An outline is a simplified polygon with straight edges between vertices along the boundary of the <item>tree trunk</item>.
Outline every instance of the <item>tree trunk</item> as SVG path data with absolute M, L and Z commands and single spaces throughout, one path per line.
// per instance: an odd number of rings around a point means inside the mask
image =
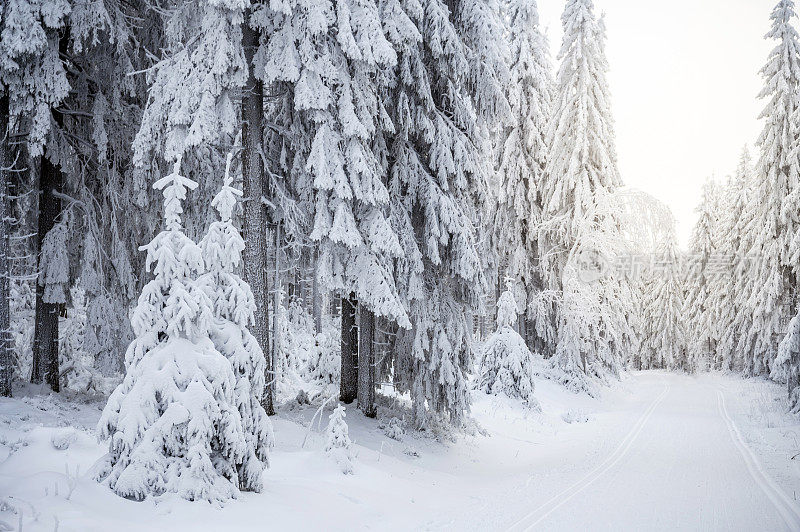
M 243 231 L 246 244 L 243 257 L 244 277 L 253 292 L 256 308 L 254 315 L 254 321 L 250 329 L 263 352 L 267 361 L 265 380 L 268 384 L 274 377 L 270 354 L 268 311 L 268 288 L 266 230 L 267 226 L 266 213 L 261 199 L 264 195 L 264 186 L 263 166 L 260 155 L 263 149 L 263 85 L 255 76 L 252 62 L 254 54 L 259 42 L 258 33 L 246 22 L 242 26 L 243 47 L 249 68 L 249 75 L 242 94 L 242 138 L 243 146 L 242 159 L 244 206 L 244 216 Z M 262 403 L 267 413 L 275 413 L 271 395 L 265 391 Z
M 267 375 L 268 375 L 265 399 L 265 409 L 268 415 L 274 415 L 275 411 L 274 407 L 275 399 L 277 376 L 277 365 L 280 336 L 278 332 L 279 318 L 279 314 L 281 306 L 281 291 L 279 271 L 279 266 L 281 234 L 281 227 L 279 222 L 275 228 L 274 253 L 273 307 L 272 324 L 273 335 L 272 336 L 272 345 L 267 360 Z
M 356 325 L 356 317 L 357 301 L 354 294 L 350 294 L 350 298 L 342 298 L 341 361 L 340 400 L 347 404 L 351 403 L 357 398 L 358 378 L 357 374 L 358 352 L 358 329 Z
M 375 393 L 376 376 L 375 357 L 375 314 L 362 305 L 360 310 L 359 321 L 358 374 L 358 405 L 366 417 L 376 418 Z
M 318 256 L 315 252 L 315 257 L 313 269 L 312 288 L 312 309 L 316 333 L 322 333 L 322 299 L 319 284 L 317 279 L 318 267 Z
M 10 134 L 8 130 L 9 122 L 9 96 L 5 93 L 0 100 L 0 269 L 0 396 L 11 397 L 12 357 L 13 346 L 10 328 L 10 274 L 9 253 L 10 219 L 11 215 L 8 194 L 10 178 L 10 172 L 14 163 Z
M 59 372 L 58 355 L 59 319 L 61 304 L 43 302 L 44 286 L 37 282 L 36 293 L 35 325 L 31 382 L 40 384 L 44 379 L 53 391 L 59 392 Z M 59 168 L 51 162 L 45 153 L 40 159 L 39 208 L 37 242 L 37 254 L 41 265 L 41 250 L 44 237 L 53 227 L 60 208 L 60 201 L 53 192 L 61 190 L 63 177 Z
M 44 379 L 54 392 L 60 392 L 59 349 L 59 318 L 63 311 L 65 305 L 57 303 L 45 303 L 43 299 L 44 287 L 37 282 L 32 373 L 32 382 L 40 383 Z M 36 255 L 41 262 L 41 249 L 44 237 L 52 228 L 61 210 L 61 202 L 55 193 L 63 193 L 64 177 L 60 167 L 50 160 L 47 148 L 40 158 L 38 226 Z M 59 54 L 64 58 L 68 53 L 70 37 L 68 26 L 59 36 Z M 56 109 L 51 109 L 56 128 L 63 129 L 63 114 Z

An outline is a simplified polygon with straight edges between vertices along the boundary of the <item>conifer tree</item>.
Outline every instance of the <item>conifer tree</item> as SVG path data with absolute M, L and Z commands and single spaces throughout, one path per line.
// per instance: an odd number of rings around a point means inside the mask
M 268 451 L 273 442 L 272 425 L 261 403 L 264 395 L 266 363 L 262 349 L 248 327 L 253 323 L 256 305 L 250 286 L 236 272 L 240 265 L 245 243 L 232 221 L 233 211 L 242 192 L 232 186 L 233 177 L 230 172 L 232 153 L 227 158 L 223 187 L 211 202 L 219 214 L 220 220 L 212 223 L 207 234 L 199 244 L 207 271 L 196 280 L 210 300 L 214 317 L 210 329 L 210 337 L 216 349 L 230 361 L 235 379 L 235 402 L 241 418 L 247 444 L 242 463 L 237 465 L 239 488 L 251 491 L 261 491 L 263 470 L 269 462 Z
M 760 154 L 756 169 L 758 180 L 754 201 L 757 206 L 754 247 L 758 259 L 750 274 L 755 278 L 750 295 L 752 323 L 749 333 L 753 347 L 753 358 L 749 365 L 755 375 L 772 375 L 775 379 L 785 380 L 784 368 L 774 365 L 779 338 L 796 302 L 796 295 L 799 249 L 796 243 L 800 218 L 798 211 L 798 195 L 800 163 L 798 132 L 800 127 L 800 44 L 792 20 L 796 18 L 793 0 L 780 0 L 771 14 L 772 27 L 765 37 L 778 41 L 761 73 L 766 83 L 759 96 L 767 100 L 767 104 L 759 117 L 764 120 L 764 128 L 757 142 Z
M 143 289 L 132 320 L 136 337 L 126 352 L 127 371 L 124 380 L 112 393 L 98 423 L 100 438 L 109 439 L 109 453 L 97 466 L 95 476 L 121 496 L 139 500 L 172 492 L 186 499 L 220 502 L 238 495 L 239 474 L 245 474 L 245 485 L 253 487 L 252 471 L 236 470 L 247 459 L 248 445 L 239 410 L 241 395 L 230 361 L 217 351 L 210 337 L 214 312 L 211 301 L 195 278 L 205 270 L 201 249 L 184 234 L 181 222 L 182 206 L 187 190 L 196 188 L 198 183 L 180 175 L 181 159 L 179 155 L 172 173 L 156 182 L 153 187 L 163 191 L 165 224 L 162 232 L 141 249 L 147 251 L 147 268 L 155 262 L 154 277 Z
M 13 341 L 11 329 L 10 286 L 11 277 L 10 260 L 10 248 L 11 216 L 9 198 L 9 183 L 11 179 L 10 172 L 14 166 L 9 127 L 9 97 L 4 86 L 0 83 L 0 260 L 0 397 L 10 397 L 12 393 L 13 355 Z
M 385 143 L 381 136 L 394 128 L 381 96 L 386 86 L 386 70 L 396 65 L 396 53 L 384 36 L 379 9 L 373 0 L 339 1 L 314 4 L 307 9 L 300 5 L 274 4 L 262 14 L 258 25 L 272 29 L 260 52 L 259 74 L 266 85 L 283 84 L 291 95 L 279 113 L 287 118 L 287 128 L 296 134 L 281 147 L 282 171 L 291 187 L 312 189 L 312 223 L 307 237 L 318 247 L 316 274 L 318 285 L 356 305 L 364 315 L 371 313 L 386 318 L 402 327 L 410 327 L 406 309 L 396 290 L 392 262 L 404 254 L 389 218 L 389 193 L 386 186 Z M 357 375 L 348 365 L 354 358 L 358 341 L 343 342 L 352 329 L 346 309 L 343 305 L 342 400 L 353 400 Z
M 60 201 L 54 193 L 62 191 L 63 183 L 62 166 L 67 166 L 73 153 L 60 133 L 63 118 L 56 108 L 68 95 L 70 84 L 61 56 L 65 53 L 70 41 L 68 28 L 71 5 L 65 0 L 44 3 L 27 0 L 12 0 L 4 8 L 0 46 L 0 81 L 8 90 L 10 130 L 27 133 L 26 148 L 30 157 L 39 160 L 39 178 L 41 193 L 39 197 L 37 243 L 37 253 L 47 234 L 54 226 L 61 210 Z M 45 301 L 44 286 L 40 284 L 37 293 L 32 372 L 32 382 L 46 381 L 54 391 L 59 389 L 58 352 L 58 321 L 63 301 L 49 299 Z M 41 260 L 46 264 L 49 257 L 41 256 Z
M 656 261 L 644 306 L 644 327 L 641 369 L 685 369 L 685 356 L 687 344 L 687 334 L 684 316 L 684 296 L 683 275 L 680 264 L 680 255 L 674 235 L 665 239 L 657 252 Z
M 697 210 L 699 216 L 694 228 L 690 248 L 691 255 L 688 267 L 688 281 L 685 313 L 691 328 L 691 339 L 688 345 L 688 371 L 708 370 L 716 350 L 716 316 L 712 298 L 714 278 L 719 275 L 717 250 L 719 233 L 718 222 L 720 195 L 718 184 L 713 180 L 708 180 L 703 187 L 703 199 Z
M 600 375 L 606 371 L 618 374 L 620 361 L 620 350 L 631 343 L 632 333 L 624 311 L 624 303 L 632 301 L 630 287 L 622 280 L 609 277 L 591 286 L 580 279 L 581 261 L 595 262 L 602 257 L 607 262 L 620 235 L 614 207 L 614 192 L 620 183 L 616 161 L 613 122 L 610 110 L 610 96 L 606 80 L 605 31 L 603 22 L 595 19 L 592 0 L 568 0 L 561 20 L 565 30 L 558 58 L 561 62 L 557 76 L 552 115 L 547 136 L 550 147 L 542 195 L 544 220 L 541 233 L 541 253 L 546 286 L 562 295 L 557 309 L 558 345 L 552 364 L 561 372 L 561 379 L 575 389 L 588 391 L 587 374 Z
M 421 4 L 391 0 L 384 7 L 384 23 L 399 58 L 395 83 L 388 97 L 395 132 L 390 141 L 390 191 L 396 200 L 392 202 L 392 222 L 405 252 L 396 269 L 397 285 L 408 306 L 413 329 L 399 332 L 394 347 L 395 378 L 398 389 L 411 393 L 415 425 L 425 427 L 430 415 L 443 416 L 452 424 L 462 424 L 469 406 L 466 374 L 472 359 L 471 332 L 467 311 L 479 309 L 481 296 L 487 288 L 474 228 L 486 199 L 490 169 L 485 166 L 490 126 L 505 123 L 508 106 L 495 88 L 504 75 L 500 57 L 485 39 L 500 39 L 498 17 L 490 2 L 453 2 L 453 13 L 442 0 L 426 0 Z M 470 82 L 469 71 L 477 58 L 483 58 L 480 86 Z
M 353 474 L 353 458 L 351 448 L 351 441 L 348 434 L 348 427 L 345 420 L 346 414 L 344 406 L 339 403 L 329 417 L 329 422 L 326 430 L 327 436 L 325 451 L 337 464 L 340 468 L 343 474 Z
M 734 174 L 726 185 L 719 217 L 719 241 L 717 253 L 719 261 L 719 274 L 712 278 L 713 305 L 717 317 L 715 334 L 718 341 L 715 360 L 715 367 L 726 370 L 742 371 L 744 358 L 737 347 L 742 328 L 738 323 L 739 315 L 743 318 L 748 308 L 741 295 L 746 292 L 745 285 L 751 281 L 743 277 L 749 252 L 749 230 L 748 223 L 752 219 L 753 207 L 751 203 L 753 178 L 752 166 L 749 152 L 746 147 L 742 153 L 739 164 Z
M 558 57 L 560 61 L 553 103 L 553 113 L 548 130 L 550 149 L 544 189 L 542 194 L 546 220 L 545 236 L 548 246 L 545 263 L 552 283 L 558 284 L 568 256 L 580 236 L 586 220 L 594 211 L 598 191 L 612 191 L 620 184 L 613 141 L 613 120 L 610 114 L 610 98 L 606 78 L 607 65 L 604 52 L 604 30 L 593 14 L 593 0 L 568 0 L 561 18 L 565 32 Z
M 264 150 L 264 83 L 256 73 L 257 67 L 254 61 L 261 41 L 261 29 L 256 27 L 254 12 L 265 7 L 259 2 L 252 2 L 242 26 L 242 45 L 248 69 L 248 76 L 242 92 L 242 165 L 244 202 L 243 235 L 247 243 L 243 256 L 244 279 L 252 289 L 255 305 L 251 329 L 263 353 L 270 355 L 265 361 L 265 371 L 272 371 L 264 400 L 267 414 L 274 414 L 273 393 L 275 377 L 269 335 L 269 281 L 267 273 L 267 222 L 269 218 L 266 205 L 260 200 L 270 198 L 268 182 L 265 176 L 265 163 L 262 157 Z
M 478 375 L 478 387 L 486 393 L 497 394 L 523 399 L 533 406 L 539 405 L 534 396 L 535 384 L 533 378 L 537 371 L 534 365 L 536 355 L 529 350 L 523 339 L 513 328 L 518 316 L 518 308 L 512 292 L 513 283 L 512 279 L 507 279 L 507 288 L 501 295 L 497 304 L 497 329 L 485 342 Z
M 508 36 L 511 46 L 509 101 L 513 125 L 502 132 L 499 174 L 501 182 L 498 192 L 496 213 L 494 218 L 493 237 L 502 262 L 507 264 L 505 275 L 515 280 L 514 296 L 526 320 L 538 319 L 531 330 L 535 335 L 537 328 L 549 326 L 553 316 L 537 316 L 537 301 L 543 288 L 538 253 L 538 231 L 541 220 L 541 189 L 543 185 L 547 153 L 546 130 L 552 96 L 553 82 L 547 40 L 540 28 L 536 0 L 521 0 L 510 3 Z

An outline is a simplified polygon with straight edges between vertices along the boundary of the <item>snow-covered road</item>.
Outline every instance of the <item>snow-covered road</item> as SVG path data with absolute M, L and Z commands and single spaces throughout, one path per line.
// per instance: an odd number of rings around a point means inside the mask
M 605 530 L 800 531 L 800 461 L 790 459 L 800 451 L 800 422 L 786 413 L 786 391 L 773 383 L 721 375 L 686 376 L 659 372 L 632 373 L 594 399 L 570 393 L 549 380 L 536 382 L 543 413 L 527 410 L 517 401 L 474 393 L 473 415 L 481 430 L 469 435 L 432 437 L 409 431 L 393 439 L 374 421 L 349 408 L 347 418 L 356 456 L 354 474 L 345 476 L 324 453 L 325 438 L 318 427 L 307 428 L 318 407 L 283 406 L 275 420 L 277 443 L 261 494 L 247 493 L 223 508 L 173 499 L 139 502 L 121 499 L 86 473 L 107 448 L 93 436 L 100 404 L 38 394 L 11 400 L 0 398 L 0 527 L 24 523 L 24 531 L 68 531 L 89 532 L 159 530 L 194 532 L 209 530 L 481 530 Z
M 800 530 L 800 507 L 777 486 L 745 443 L 727 408 L 726 392 L 721 386 L 680 375 L 646 373 L 635 376 L 632 386 L 638 399 L 630 402 L 629 428 L 612 453 L 584 474 L 571 474 L 567 486 L 522 513 L 509 529 L 576 530 Z

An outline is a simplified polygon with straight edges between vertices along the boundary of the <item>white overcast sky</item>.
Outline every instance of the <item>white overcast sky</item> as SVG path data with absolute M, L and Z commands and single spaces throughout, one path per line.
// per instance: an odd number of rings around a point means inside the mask
M 683 246 L 687 245 L 703 181 L 712 175 L 722 179 L 734 171 L 744 144 L 752 148 L 762 126 L 757 118 L 764 104 L 756 98 L 763 85 L 759 73 L 773 44 L 763 39 L 770 26 L 769 15 L 777 0 L 595 0 L 596 14 L 605 13 L 608 32 L 607 52 L 611 69 L 609 76 L 616 122 L 617 146 L 621 172 L 626 184 L 652 194 L 669 206 L 677 219 L 679 240 Z M 564 0 L 538 0 L 542 23 L 549 38 L 552 57 L 555 64 L 562 34 L 560 19 Z

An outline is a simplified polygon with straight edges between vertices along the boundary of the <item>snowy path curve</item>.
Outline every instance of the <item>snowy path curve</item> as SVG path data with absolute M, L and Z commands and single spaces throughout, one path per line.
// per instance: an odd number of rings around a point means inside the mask
M 669 393 L 670 387 L 669 383 L 665 381 L 662 393 L 652 401 L 632 428 L 612 454 L 607 457 L 602 463 L 579 480 L 557 494 L 523 517 L 508 529 L 510 531 L 531 530 L 559 508 L 605 475 L 626 455 L 657 407 Z

